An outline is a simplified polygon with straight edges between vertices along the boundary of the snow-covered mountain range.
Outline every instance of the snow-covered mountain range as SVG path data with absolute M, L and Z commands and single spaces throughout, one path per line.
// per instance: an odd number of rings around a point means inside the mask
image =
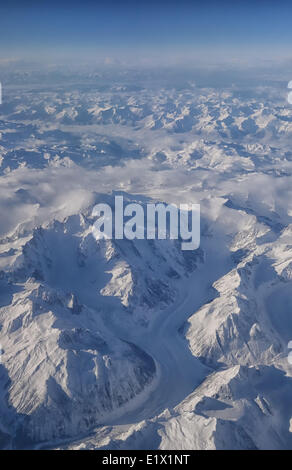
M 46 88 L 46 81 L 30 80 L 31 75 L 11 75 L 11 84 L 3 85 L 3 103 L 0 107 L 0 406 L 0 448 L 186 449 L 288 449 L 292 447 L 292 366 L 288 360 L 288 344 L 292 339 L 292 200 L 291 196 L 292 160 L 291 156 L 292 110 L 285 98 L 284 84 L 275 84 L 272 80 L 253 89 L 248 85 L 197 86 L 189 70 L 183 80 L 171 77 L 160 85 L 154 71 L 119 73 L 111 82 L 107 72 L 77 76 L 72 83 L 55 76 L 55 85 Z M 92 209 L 97 202 L 113 203 L 115 194 L 122 194 L 128 202 L 200 203 L 201 207 L 201 246 L 197 251 L 183 251 L 177 240 L 94 240 Z

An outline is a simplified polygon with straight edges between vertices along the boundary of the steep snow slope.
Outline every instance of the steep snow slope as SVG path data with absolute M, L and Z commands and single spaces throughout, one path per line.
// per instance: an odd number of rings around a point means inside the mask
M 153 360 L 137 347 L 116 338 L 105 328 L 98 313 L 80 304 L 76 305 L 70 296 L 41 284 L 29 280 L 21 285 L 20 292 L 14 295 L 11 306 L 1 308 L 1 343 L 4 351 L 2 364 L 10 378 L 2 383 L 2 389 L 10 405 L 8 409 L 1 407 L 1 415 L 12 439 L 13 445 L 21 447 L 39 441 L 81 433 L 90 428 L 104 415 L 121 406 L 143 390 L 153 379 L 156 369 Z

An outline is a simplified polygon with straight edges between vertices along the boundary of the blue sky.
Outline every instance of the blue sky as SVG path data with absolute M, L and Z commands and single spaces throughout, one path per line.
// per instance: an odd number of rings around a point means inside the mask
M 130 53 L 167 51 L 182 55 L 189 50 L 204 50 L 215 51 L 219 48 L 223 52 L 229 49 L 251 51 L 256 49 L 280 54 L 288 50 L 292 40 L 291 20 L 292 16 L 292 2 L 282 1 L 204 1 L 125 1 L 121 0 L 104 2 L 91 0 L 77 1 L 13 1 L 1 2 L 0 8 L 1 24 L 0 33 L 1 57 L 17 56 L 32 57 L 36 55 L 57 54 L 61 51 L 89 55 L 93 51 L 118 56 L 124 53 Z

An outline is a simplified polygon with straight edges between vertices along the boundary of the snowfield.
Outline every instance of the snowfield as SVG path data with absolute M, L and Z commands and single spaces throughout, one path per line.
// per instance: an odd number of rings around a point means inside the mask
M 254 87 L 248 79 L 219 85 L 200 83 L 200 76 L 187 69 L 183 78 L 171 73 L 165 81 L 156 70 L 80 72 L 70 81 L 66 72 L 15 73 L 8 68 L 0 68 L 3 78 L 3 102 L 0 109 L 0 448 L 141 449 L 292 449 L 292 366 L 288 361 L 288 344 L 292 337 L 292 110 L 286 99 L 286 82 L 276 82 L 272 76 Z M 194 251 L 182 251 L 179 240 L 105 240 L 97 242 L 92 234 L 92 209 L 97 202 L 113 203 L 116 194 L 122 194 L 127 202 L 199 203 L 201 207 L 201 247 Z

